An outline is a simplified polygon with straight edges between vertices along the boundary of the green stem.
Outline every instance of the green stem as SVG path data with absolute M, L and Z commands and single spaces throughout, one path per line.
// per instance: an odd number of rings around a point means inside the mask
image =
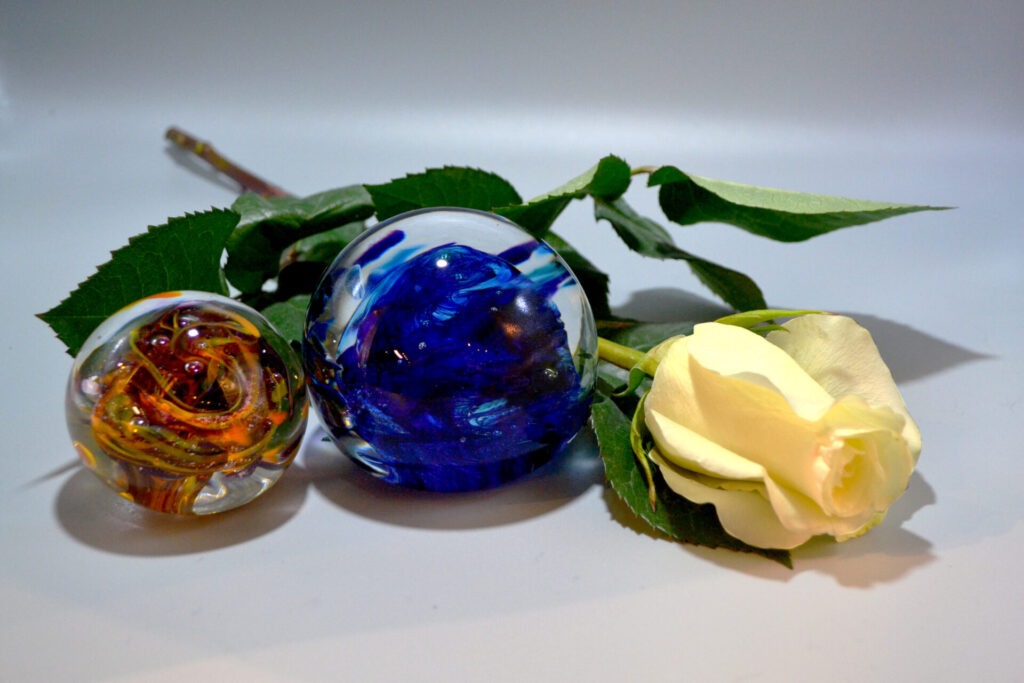
M 167 140 L 202 159 L 218 171 L 238 183 L 244 191 L 254 192 L 264 197 L 276 197 L 291 196 L 288 192 L 272 184 L 250 172 L 221 155 L 214 147 L 207 142 L 202 141 L 176 127 L 169 127 L 165 134 Z
M 627 370 L 631 369 L 639 364 L 643 361 L 645 354 L 637 350 L 611 341 L 602 337 L 598 337 L 598 354 L 600 359 Z

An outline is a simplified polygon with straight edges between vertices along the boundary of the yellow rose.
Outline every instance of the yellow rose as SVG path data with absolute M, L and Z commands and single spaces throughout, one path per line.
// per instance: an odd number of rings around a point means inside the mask
M 921 448 L 920 432 L 908 413 L 898 390 L 868 331 L 846 316 L 806 315 L 786 322 L 784 331 L 774 331 L 763 337 L 744 328 L 718 323 L 697 324 L 692 335 L 676 339 L 656 351 L 660 360 L 644 408 L 644 418 L 656 446 L 650 455 L 673 490 L 693 502 L 713 504 L 727 533 L 751 545 L 766 548 L 794 548 L 816 535 L 828 534 L 841 541 L 860 535 L 882 520 L 887 509 L 905 491 Z

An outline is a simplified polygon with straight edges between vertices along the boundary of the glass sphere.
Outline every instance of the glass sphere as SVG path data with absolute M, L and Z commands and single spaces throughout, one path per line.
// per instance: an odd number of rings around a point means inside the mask
M 298 355 L 259 313 L 224 296 L 185 290 L 147 297 L 118 311 L 92 333 L 76 357 L 70 376 L 66 399 L 67 424 L 74 444 L 87 468 L 124 497 L 143 506 L 166 513 L 203 515 L 225 511 L 247 503 L 272 486 L 293 460 L 304 432 L 308 413 L 304 375 Z
M 476 490 L 502 484 L 537 468 L 566 446 L 587 421 L 595 379 L 597 334 L 589 304 L 576 277 L 552 249 L 500 215 L 462 209 L 444 208 L 413 211 L 380 223 L 358 237 L 336 257 L 311 299 L 302 352 L 314 407 L 338 448 L 387 482 L 436 491 Z

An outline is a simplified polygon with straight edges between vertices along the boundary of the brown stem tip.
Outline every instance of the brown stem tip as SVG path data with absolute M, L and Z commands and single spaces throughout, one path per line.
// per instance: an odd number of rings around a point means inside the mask
M 205 161 L 218 171 L 236 182 L 240 185 L 243 192 L 253 192 L 264 197 L 272 197 L 291 196 L 288 192 L 272 184 L 250 172 L 220 154 L 210 143 L 200 140 L 194 136 L 176 127 L 168 127 L 164 137 L 177 146 L 191 153 Z

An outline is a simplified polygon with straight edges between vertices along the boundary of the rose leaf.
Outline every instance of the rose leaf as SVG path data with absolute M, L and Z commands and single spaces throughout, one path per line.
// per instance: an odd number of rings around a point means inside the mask
M 37 316 L 51 327 L 67 348 L 68 354 L 75 356 L 90 334 L 108 317 L 120 309 L 144 297 L 164 292 L 182 290 L 198 290 L 228 295 L 228 290 L 219 264 L 225 243 L 238 221 L 238 214 L 230 210 L 214 209 L 171 219 L 164 225 L 149 227 L 146 232 L 130 238 L 128 244 L 112 252 L 110 260 L 102 265 L 57 306 Z
M 536 237 L 544 237 L 552 224 L 571 201 L 589 196 L 608 200 L 616 199 L 628 189 L 631 181 L 631 172 L 627 163 L 619 157 L 609 154 L 588 170 L 557 188 L 522 204 L 495 208 L 495 212 L 515 222 Z
M 301 294 L 292 297 L 288 300 L 271 304 L 260 311 L 285 339 L 294 345 L 301 345 L 304 334 L 306 317 L 310 296 L 305 294 Z
M 231 207 L 241 216 L 237 227 L 228 239 L 226 246 L 228 258 L 225 267 L 225 272 L 230 282 L 242 292 L 249 294 L 260 291 L 265 281 L 277 275 L 283 249 L 305 237 L 373 216 L 374 208 L 370 195 L 362 185 L 352 185 L 302 197 L 263 197 L 250 193 L 241 195 Z
M 870 223 L 894 216 L 928 210 L 942 210 L 948 208 L 878 202 L 760 187 L 690 175 L 672 166 L 662 166 L 649 176 L 648 186 L 660 186 L 659 197 L 662 210 L 670 220 L 681 225 L 689 225 L 706 221 L 730 224 L 758 235 L 784 242 L 801 241 L 842 228 Z
M 595 201 L 595 218 L 609 221 L 621 239 L 631 250 L 645 256 L 661 259 L 676 259 L 686 261 L 699 280 L 726 303 L 738 310 L 762 309 L 767 307 L 761 290 L 748 276 L 689 253 L 677 247 L 668 232 L 656 222 L 640 215 L 621 198 L 611 201 Z
M 521 197 L 511 184 L 496 174 L 472 168 L 451 166 L 429 169 L 421 173 L 407 175 L 383 184 L 365 186 L 373 200 L 379 221 L 408 211 L 423 208 L 448 206 L 490 211 L 495 207 L 521 203 Z

